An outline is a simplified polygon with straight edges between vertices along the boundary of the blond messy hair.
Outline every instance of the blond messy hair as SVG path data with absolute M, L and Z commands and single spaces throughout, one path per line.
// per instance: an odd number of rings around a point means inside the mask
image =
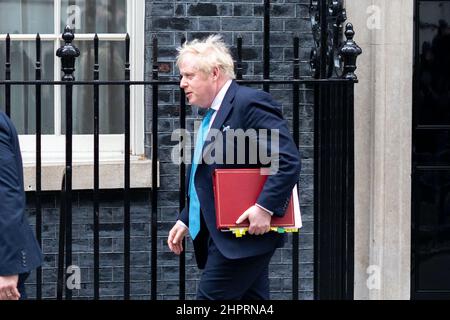
M 204 39 L 195 39 L 189 42 L 185 42 L 181 47 L 177 48 L 178 54 L 176 64 L 179 67 L 186 54 L 192 54 L 199 58 L 198 60 L 197 69 L 207 74 L 212 72 L 215 67 L 218 67 L 225 76 L 230 79 L 235 79 L 234 64 L 233 59 L 228 48 L 220 35 L 211 35 Z

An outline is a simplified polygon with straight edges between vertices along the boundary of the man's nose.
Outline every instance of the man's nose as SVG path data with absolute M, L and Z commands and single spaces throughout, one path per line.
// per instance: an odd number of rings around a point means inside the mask
M 180 81 L 180 88 L 184 88 L 183 89 L 187 86 L 186 80 L 185 82 L 184 77 L 182 77 Z

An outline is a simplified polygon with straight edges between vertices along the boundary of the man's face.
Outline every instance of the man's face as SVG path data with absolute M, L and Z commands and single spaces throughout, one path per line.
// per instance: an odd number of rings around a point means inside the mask
M 196 66 L 197 64 L 197 57 L 191 54 L 186 54 L 179 65 L 180 73 L 180 86 L 184 91 L 188 100 L 191 105 L 195 105 L 202 108 L 209 108 L 217 93 L 217 76 L 212 72 L 208 74 L 198 70 Z

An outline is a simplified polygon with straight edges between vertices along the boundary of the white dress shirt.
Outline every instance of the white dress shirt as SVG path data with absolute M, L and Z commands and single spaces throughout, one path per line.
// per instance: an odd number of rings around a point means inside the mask
M 211 127 L 212 123 L 213 123 L 215 118 L 222 103 L 226 93 L 228 90 L 232 82 L 232 80 L 228 80 L 221 89 L 214 99 L 210 107 L 211 108 L 215 110 L 215 111 L 211 117 L 208 129 L 208 131 Z

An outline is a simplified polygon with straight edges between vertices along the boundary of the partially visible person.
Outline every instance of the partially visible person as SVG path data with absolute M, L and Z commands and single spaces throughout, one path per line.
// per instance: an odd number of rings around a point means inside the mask
M 27 298 L 25 290 L 25 281 L 32 270 L 40 266 L 42 262 L 42 256 L 40 248 L 25 215 L 25 196 L 23 178 L 23 169 L 20 148 L 16 129 L 6 114 L 0 111 L 0 300 L 22 300 Z

